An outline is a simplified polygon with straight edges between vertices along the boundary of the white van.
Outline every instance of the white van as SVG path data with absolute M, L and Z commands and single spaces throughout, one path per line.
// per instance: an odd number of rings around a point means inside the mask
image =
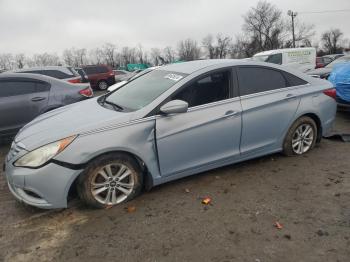
M 253 56 L 253 60 L 258 61 L 267 62 L 277 64 L 291 68 L 293 68 L 303 72 L 310 70 L 315 69 L 316 65 L 316 48 L 291 48 L 289 49 L 282 49 L 266 51 L 257 54 Z

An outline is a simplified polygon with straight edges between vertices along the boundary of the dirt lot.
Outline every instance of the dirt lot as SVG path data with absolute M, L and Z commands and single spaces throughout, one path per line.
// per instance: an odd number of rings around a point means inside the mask
M 72 200 L 70 208 L 65 210 L 45 211 L 23 206 L 15 201 L 8 190 L 1 172 L 0 179 L 0 261 L 98 261 L 102 260 L 119 261 L 250 261 L 254 262 L 275 261 L 342 261 L 346 262 L 350 260 L 350 144 L 332 140 L 324 140 L 313 151 L 303 157 L 286 158 L 278 154 L 218 169 L 157 187 L 126 204 L 107 210 L 95 210 L 87 209 L 77 200 Z M 336 129 L 350 132 L 350 113 L 338 113 Z M 1 166 L 9 144 L 0 146 L 0 162 Z M 212 205 L 204 206 L 201 202 L 201 198 L 206 196 L 212 197 Z M 279 230 L 272 225 L 278 220 L 284 228 Z M 136 207 L 135 212 L 127 212 L 125 207 Z

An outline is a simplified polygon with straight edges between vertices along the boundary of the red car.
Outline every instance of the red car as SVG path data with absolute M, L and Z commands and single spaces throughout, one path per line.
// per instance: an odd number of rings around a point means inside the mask
M 115 75 L 111 67 L 110 67 L 106 65 L 88 65 L 82 67 L 85 73 L 87 74 L 91 87 L 97 89 L 102 90 L 106 90 L 109 86 L 114 84 L 116 83 L 115 79 Z
M 315 69 L 322 68 L 323 68 L 334 60 L 330 59 L 332 58 L 327 57 L 323 56 L 325 57 L 317 57 L 316 60 L 316 65 Z

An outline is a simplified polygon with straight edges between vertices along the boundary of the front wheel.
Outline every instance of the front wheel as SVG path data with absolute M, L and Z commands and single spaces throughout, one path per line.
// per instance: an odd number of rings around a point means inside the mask
M 288 156 L 297 155 L 301 155 L 306 153 L 312 149 L 315 145 L 317 140 L 317 126 L 314 120 L 309 117 L 302 117 L 295 121 L 289 130 L 285 139 L 283 147 L 283 153 Z
M 77 189 L 80 199 L 89 206 L 97 208 L 104 208 L 116 205 L 132 199 L 138 195 L 141 191 L 143 180 L 142 172 L 137 161 L 127 155 L 121 154 L 110 154 L 99 158 L 90 163 L 84 172 L 78 179 Z

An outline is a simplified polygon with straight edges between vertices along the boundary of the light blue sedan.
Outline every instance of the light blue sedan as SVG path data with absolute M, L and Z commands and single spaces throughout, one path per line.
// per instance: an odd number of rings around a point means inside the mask
M 67 208 L 67 197 L 75 186 L 81 199 L 90 206 L 101 208 L 125 202 L 137 196 L 141 191 L 166 182 L 215 168 L 282 151 L 286 155 L 300 155 L 308 152 L 330 131 L 336 114 L 335 92 L 329 82 L 318 79 L 271 64 L 238 60 L 203 60 L 164 66 L 126 84 L 122 88 L 103 96 L 61 108 L 42 115 L 22 128 L 15 138 L 5 163 L 5 172 L 10 190 L 16 198 L 30 205 L 45 208 Z

